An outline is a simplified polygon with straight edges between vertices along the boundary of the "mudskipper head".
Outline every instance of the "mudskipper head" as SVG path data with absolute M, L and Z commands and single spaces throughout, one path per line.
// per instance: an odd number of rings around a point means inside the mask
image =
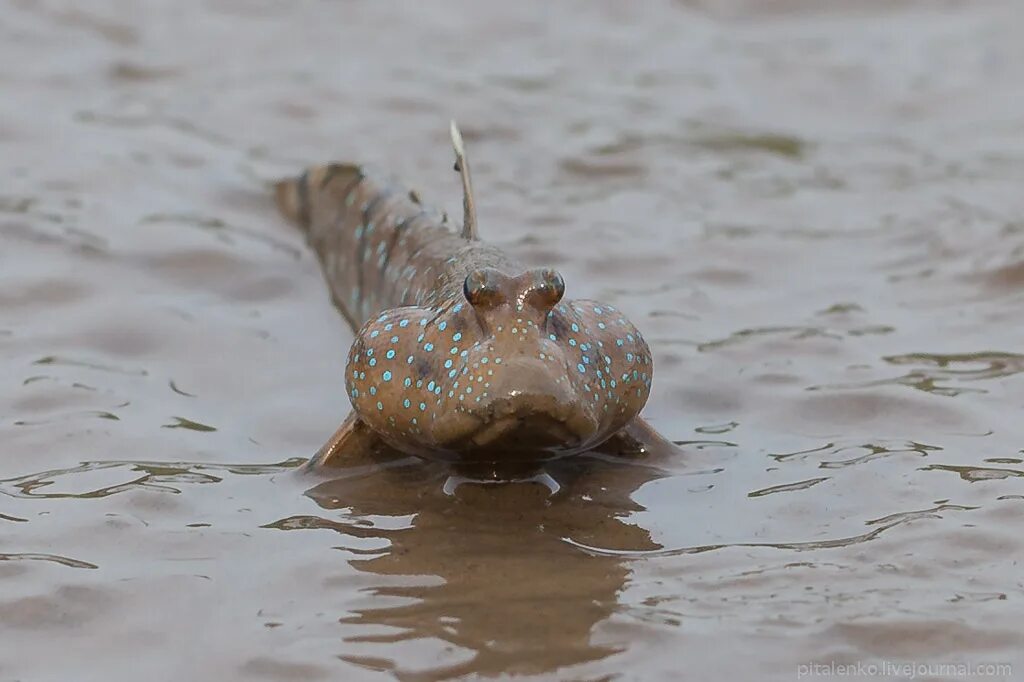
M 581 452 L 599 445 L 634 418 L 648 400 L 652 369 L 650 352 L 640 333 L 616 308 L 588 300 L 563 301 L 564 283 L 559 273 L 545 268 L 516 274 L 482 268 L 466 275 L 462 294 L 434 308 L 406 307 L 386 311 L 363 326 L 350 352 L 346 383 L 354 408 L 364 422 L 394 448 L 420 456 L 457 461 L 499 462 L 549 459 Z

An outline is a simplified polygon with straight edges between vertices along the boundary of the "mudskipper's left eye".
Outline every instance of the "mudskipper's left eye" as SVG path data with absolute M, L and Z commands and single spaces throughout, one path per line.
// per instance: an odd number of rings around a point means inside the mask
M 533 290 L 533 297 L 535 301 L 548 307 L 552 307 L 560 301 L 565 292 L 565 285 L 562 276 L 556 271 L 552 269 L 545 269 L 537 272 L 537 276 Z

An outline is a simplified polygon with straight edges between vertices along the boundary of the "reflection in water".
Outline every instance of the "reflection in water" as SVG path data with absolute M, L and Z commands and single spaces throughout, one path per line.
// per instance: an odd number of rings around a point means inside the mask
M 357 570 L 380 577 L 406 576 L 399 586 L 382 579 L 372 591 L 376 603 L 355 609 L 341 621 L 356 627 L 347 644 L 361 646 L 425 639 L 457 650 L 430 676 L 447 677 L 462 674 L 537 673 L 608 657 L 626 644 L 594 642 L 593 629 L 619 608 L 618 597 L 629 576 L 628 562 L 614 555 L 600 556 L 578 550 L 580 543 L 611 551 L 643 552 L 658 549 L 646 530 L 630 522 L 630 513 L 642 509 L 629 498 L 640 485 L 663 476 L 659 470 L 636 464 L 608 462 L 589 457 L 553 466 L 551 472 L 564 488 L 553 497 L 539 484 L 482 485 L 462 484 L 451 498 L 440 491 L 446 472 L 420 464 L 319 484 L 306 493 L 325 509 L 343 513 L 344 524 L 321 519 L 284 519 L 273 526 L 281 529 L 330 527 L 344 533 L 387 539 L 389 548 L 349 562 Z M 345 660 L 375 669 L 395 670 L 396 664 L 382 647 L 379 653 L 344 654 Z M 397 527 L 380 520 L 401 518 Z
M 306 493 L 326 514 L 293 514 L 262 526 L 279 530 L 329 530 L 363 541 L 344 548 L 348 565 L 339 567 L 337 579 L 346 602 L 352 599 L 348 567 L 372 577 L 369 606 L 360 600 L 338 616 L 342 625 L 353 627 L 338 657 L 357 666 L 402 674 L 407 661 L 378 645 L 425 642 L 445 648 L 434 668 L 415 674 L 419 678 L 441 679 L 464 674 L 541 673 L 605 658 L 625 649 L 625 643 L 596 641 L 593 630 L 620 609 L 619 596 L 630 574 L 628 555 L 656 551 L 661 547 L 630 517 L 644 509 L 630 498 L 643 484 L 669 475 L 663 470 L 625 458 L 616 459 L 597 454 L 549 464 L 547 470 L 562 486 L 556 495 L 537 483 L 502 484 L 465 482 L 451 496 L 442 492 L 450 468 L 407 457 L 360 463 L 330 473 L 338 478 L 317 483 Z M 310 474 L 301 469 L 305 459 L 297 458 L 270 465 L 135 461 L 99 461 L 0 480 L 0 495 L 23 500 L 95 500 L 132 492 L 183 493 L 194 485 L 222 483 L 229 476 L 289 474 L 308 484 Z M 94 564 L 64 556 L 35 553 L 0 554 L 0 561 L 45 561 L 73 568 L 97 568 Z M 208 527 L 209 523 L 189 523 L 189 527 Z M 13 522 L 26 521 L 17 517 L 0 517 Z

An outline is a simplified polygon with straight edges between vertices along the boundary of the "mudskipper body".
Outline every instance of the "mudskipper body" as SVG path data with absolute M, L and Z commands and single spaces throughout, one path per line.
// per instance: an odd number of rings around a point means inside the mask
M 278 206 L 305 231 L 321 262 L 335 302 L 356 332 L 346 368 L 346 390 L 353 407 L 351 414 L 311 462 L 312 466 L 344 464 L 349 458 L 386 447 L 417 456 L 461 463 L 528 464 L 596 449 L 641 451 L 672 448 L 638 416 L 650 393 L 653 367 L 650 351 L 640 332 L 613 306 L 593 300 L 566 300 L 564 279 L 553 269 L 528 269 L 478 238 L 475 204 L 461 136 L 453 122 L 451 132 L 464 192 L 464 220 L 457 231 L 444 216 L 426 208 L 416 193 L 403 190 L 361 166 L 340 163 L 310 168 L 298 178 L 282 181 L 276 187 Z

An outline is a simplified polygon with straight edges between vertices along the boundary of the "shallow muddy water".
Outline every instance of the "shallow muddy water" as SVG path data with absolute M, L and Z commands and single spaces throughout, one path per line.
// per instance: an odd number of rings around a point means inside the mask
M 56 2 L 3 3 L 0 27 L 0 680 L 218 680 L 437 679 L 518 673 L 544 679 L 794 679 L 836 664 L 1008 664 L 1023 676 L 1024 516 L 1024 24 L 1015 2 L 891 2 L 717 1 L 518 3 Z M 409 460 L 355 467 L 328 483 L 296 472 L 347 413 L 342 374 L 351 332 L 333 308 L 314 257 L 272 208 L 265 182 L 331 159 L 371 161 L 457 214 L 460 200 L 446 135 L 451 116 L 461 121 L 473 161 L 482 235 L 530 264 L 559 267 L 573 296 L 603 297 L 627 312 L 650 340 L 657 370 L 646 416 L 684 451 L 673 461 L 578 459 L 551 469 L 564 488 L 553 498 L 537 485 L 462 486 L 454 498 L 442 494 L 443 469 Z M 933 666 L 917 679 L 963 679 Z

